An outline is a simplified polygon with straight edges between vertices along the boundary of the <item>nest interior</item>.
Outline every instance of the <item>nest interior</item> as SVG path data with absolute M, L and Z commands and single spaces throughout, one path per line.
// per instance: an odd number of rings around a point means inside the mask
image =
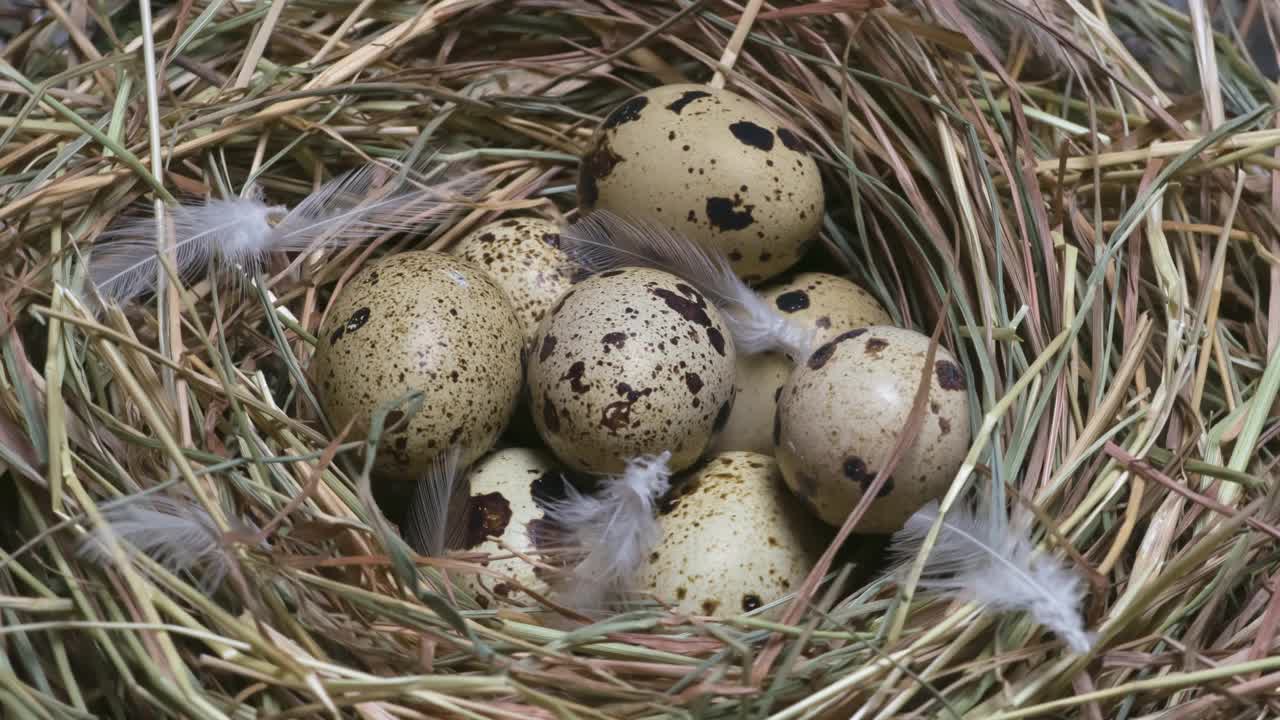
M 0 715 L 17 718 L 140 717 L 862 717 L 1269 717 L 1280 715 L 1275 480 L 1280 382 L 1280 145 L 1273 43 L 1280 14 L 1265 2 L 1240 2 L 1236 16 L 1194 1 L 1187 16 L 1155 2 L 778 2 L 555 0 L 70 2 L 0 6 L 0 455 Z M 1025 616 L 931 595 L 914 583 L 863 571 L 852 593 L 807 584 L 774 620 L 755 613 L 714 621 L 647 607 L 592 623 L 565 623 L 541 603 L 484 607 L 440 579 L 463 562 L 416 557 L 362 498 L 367 443 L 329 430 L 318 416 L 307 363 L 334 290 L 369 260 L 407 249 L 446 249 L 475 227 L 506 214 L 573 217 L 578 159 L 603 115 L 634 92 L 671 82 L 720 82 L 794 124 L 820 164 L 828 198 L 820 242 L 801 267 L 848 274 L 884 304 L 898 325 L 941 334 L 971 379 L 973 446 L 948 495 L 992 497 L 1027 517 L 1037 542 L 1087 578 L 1086 624 L 1098 637 L 1089 654 L 1074 654 Z M 97 312 L 81 302 L 86 259 L 104 229 L 133 209 L 195 196 L 236 197 L 252 182 L 270 199 L 288 205 L 345 169 L 427 148 L 484 179 L 483 201 L 428 233 L 395 233 L 320 255 L 272 257 L 259 284 L 230 291 L 203 274 L 145 301 Z M 207 552 L 228 559 L 222 583 L 119 546 L 105 557 L 83 550 L 111 503 L 142 493 L 189 495 L 213 522 Z M 812 579 L 869 566 L 883 547 L 833 557 Z

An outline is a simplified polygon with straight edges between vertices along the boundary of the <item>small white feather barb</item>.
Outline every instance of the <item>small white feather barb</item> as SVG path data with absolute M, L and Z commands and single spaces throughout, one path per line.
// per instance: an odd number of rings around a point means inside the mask
M 1011 527 L 1002 513 L 991 513 L 992 520 L 983 520 L 967 508 L 955 507 L 948 514 L 925 565 L 919 586 L 1002 611 L 1027 611 L 1036 622 L 1056 632 L 1077 654 L 1087 652 L 1094 644 L 1094 635 L 1085 632 L 1081 610 L 1084 584 L 1079 576 L 1056 559 L 1037 551 L 1029 537 Z M 895 572 L 900 576 L 914 560 L 939 513 L 938 502 L 933 502 L 913 515 L 894 537 L 891 552 L 896 562 Z
M 211 593 L 221 586 L 231 568 L 233 550 L 224 543 L 222 535 L 210 514 L 193 502 L 158 495 L 119 501 L 103 509 L 102 516 L 109 528 L 98 527 L 81 542 L 77 554 L 103 567 L 112 563 L 114 558 L 108 544 L 107 533 L 153 559 L 173 573 L 192 572 L 198 579 L 202 590 Z M 257 529 L 246 522 L 243 529 L 248 533 L 256 533 Z
M 777 311 L 739 278 L 725 258 L 678 233 L 652 222 L 627 218 L 606 210 L 596 210 L 561 230 L 561 247 L 574 261 L 590 272 L 598 272 L 619 267 L 648 267 L 671 273 L 685 280 L 710 299 L 724 314 L 737 351 L 748 354 L 782 349 L 798 361 L 809 355 L 814 334 L 798 326 Z
M 409 171 L 405 181 L 397 183 L 394 178 L 379 186 L 394 172 L 383 165 L 371 164 L 333 179 L 302 200 L 294 209 L 267 205 L 256 186 L 246 198 L 212 199 L 176 205 L 165 210 L 167 221 L 172 223 L 176 273 L 185 282 L 189 282 L 213 260 L 241 267 L 251 278 L 269 253 L 312 250 L 370 240 L 386 232 L 418 230 L 444 220 L 449 212 L 460 207 L 454 200 L 474 188 L 474 183 L 455 178 L 434 184 L 425 183 L 416 168 Z M 146 213 L 126 219 L 102 234 L 95 243 L 89 259 L 89 277 L 103 299 L 121 304 L 155 289 L 159 264 L 155 219 Z
M 609 599 L 626 591 L 632 579 L 661 537 L 657 516 L 657 502 L 670 488 L 669 451 L 659 455 L 639 457 L 629 461 L 623 474 L 606 480 L 595 494 L 580 493 L 571 484 L 565 483 L 566 498 L 548 504 L 545 510 L 546 520 L 556 528 L 559 542 L 565 549 L 577 553 L 581 559 L 568 573 L 559 590 L 566 604 L 576 609 L 590 611 L 603 609 Z
M 454 445 L 433 459 L 426 475 L 418 481 L 407 516 L 403 539 L 419 554 L 432 557 L 441 557 L 450 549 L 458 547 L 466 529 L 469 494 L 469 481 L 459 466 L 462 451 Z

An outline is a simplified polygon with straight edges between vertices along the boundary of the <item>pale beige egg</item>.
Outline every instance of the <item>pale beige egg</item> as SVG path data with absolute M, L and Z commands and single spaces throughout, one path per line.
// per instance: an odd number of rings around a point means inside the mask
M 467 236 L 453 249 L 453 253 L 482 267 L 507 294 L 521 322 L 527 342 L 531 342 L 539 323 L 558 298 L 572 286 L 574 277 L 570 260 L 560 248 L 559 227 L 551 221 L 532 217 L 517 217 L 499 220 L 482 226 Z
M 638 587 L 685 613 L 729 618 L 771 604 L 798 589 L 827 545 L 827 531 L 816 523 L 786 487 L 776 462 L 768 456 L 755 453 L 731 452 L 715 456 L 679 487 L 660 515 L 662 537 L 638 576 Z
M 815 344 L 820 344 L 848 330 L 874 325 L 892 325 L 892 317 L 870 292 L 844 277 L 823 273 L 799 273 L 783 282 L 762 288 L 759 293 L 774 308 L 794 323 L 815 332 Z
M 839 527 L 871 484 L 905 427 L 922 374 L 930 338 L 914 331 L 894 327 L 874 326 L 845 332 L 818 348 L 791 376 L 780 395 L 774 429 L 774 452 L 789 486 L 825 522 Z M 898 530 L 912 513 L 946 492 L 970 446 L 969 399 L 964 371 L 946 348 L 939 348 L 929 373 L 928 404 L 922 426 L 907 445 L 904 454 L 855 530 L 862 533 L 890 533 Z
M 320 329 L 311 372 L 322 406 L 335 429 L 353 423 L 353 438 L 366 434 L 376 408 L 416 390 L 424 394 L 425 407 L 403 424 L 404 410 L 393 410 L 387 417 L 387 426 L 400 426 L 382 438 L 375 468 L 381 475 L 413 481 L 430 460 L 452 445 L 466 449 L 461 462 L 468 464 L 492 446 L 510 419 L 522 386 L 523 337 L 520 324 L 506 295 L 483 270 L 467 260 L 436 252 L 419 251 L 394 254 L 364 268 L 340 291 Z
M 694 463 L 726 420 L 732 407 L 735 350 L 721 314 L 702 294 L 674 275 L 653 269 L 625 268 L 603 272 L 580 283 L 563 296 L 544 320 L 530 354 L 528 377 L 531 408 L 539 434 L 559 459 L 575 471 L 622 472 L 628 459 L 671 451 L 670 467 L 676 472 Z
M 873 325 L 888 325 L 891 321 L 890 315 L 869 292 L 846 278 L 822 273 L 801 273 L 783 282 L 762 288 L 760 295 L 774 308 L 799 326 L 813 332 L 815 347 L 848 330 Z M 771 434 L 778 394 L 795 366 L 792 360 L 781 353 L 739 354 L 737 363 L 735 403 L 726 426 L 713 442 L 712 449 L 716 452 L 738 450 L 773 454 Z
M 603 121 L 581 163 L 578 186 L 579 206 L 585 213 L 598 207 L 625 215 L 653 220 L 728 258 L 737 274 L 749 283 L 759 283 L 793 266 L 819 231 L 824 211 L 824 192 L 817 164 L 796 132 L 753 101 L 726 90 L 701 85 L 679 84 L 654 88 L 622 102 Z
M 505 448 L 486 456 L 470 469 L 467 477 L 470 493 L 468 530 L 461 549 L 469 553 L 482 553 L 495 558 L 484 563 L 487 569 L 503 576 L 498 579 L 488 574 L 467 575 L 467 587 L 482 605 L 490 604 L 490 596 L 504 600 L 529 600 L 518 588 L 523 587 L 538 593 L 545 592 L 546 584 L 540 577 L 537 563 L 539 550 L 532 541 L 529 528 L 544 520 L 544 505 L 548 502 L 563 499 L 565 478 L 555 458 L 545 451 L 531 448 Z

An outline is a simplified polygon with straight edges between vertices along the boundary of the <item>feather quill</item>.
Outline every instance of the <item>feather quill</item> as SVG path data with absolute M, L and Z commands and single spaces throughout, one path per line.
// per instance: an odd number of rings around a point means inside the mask
M 417 483 L 407 515 L 403 537 L 407 544 L 422 556 L 441 557 L 450 549 L 459 547 L 465 532 L 469 494 L 469 481 L 460 467 L 461 450 L 454 446 L 434 457 L 427 472 Z
M 968 508 L 956 507 L 949 512 L 925 565 L 919 585 L 923 588 L 933 590 L 1000 611 L 1026 611 L 1038 623 L 1052 630 L 1076 653 L 1086 653 L 1094 644 L 1095 636 L 1085 631 L 1081 608 L 1084 584 L 1079 576 L 1056 559 L 1038 551 L 1026 533 L 1011 526 L 1003 512 L 990 512 L 985 520 Z M 893 538 L 891 553 L 895 561 L 895 573 L 901 575 L 914 560 L 940 511 L 936 500 L 914 514 Z
M 162 496 L 130 498 L 105 507 L 102 514 L 107 527 L 98 527 L 79 544 L 78 555 L 104 567 L 113 561 L 108 538 L 108 533 L 151 558 L 175 574 L 189 572 L 196 576 L 202 589 L 207 593 L 215 592 L 223 583 L 234 561 L 230 549 L 210 514 L 193 502 Z M 247 521 L 242 521 L 246 534 L 256 533 L 257 529 Z
M 809 355 L 814 334 L 798 326 L 776 310 L 736 275 L 727 259 L 680 234 L 656 223 L 624 217 L 606 210 L 596 210 L 565 227 L 561 233 L 561 247 L 574 262 L 592 273 L 619 267 L 635 266 L 659 269 L 684 279 L 709 298 L 723 312 L 737 351 L 747 354 L 781 349 L 798 361 Z
M 475 188 L 474 180 L 454 178 L 431 184 L 426 183 L 416 168 L 408 171 L 406 181 L 377 185 L 391 171 L 380 164 L 370 164 L 332 179 L 290 209 L 266 204 L 259 188 L 251 188 L 247 197 L 183 203 L 165 210 L 173 228 L 177 275 L 188 283 L 212 261 L 240 268 L 252 278 L 269 253 L 305 251 L 364 242 L 387 232 L 416 230 L 441 221 L 461 204 L 456 200 Z M 159 264 L 155 219 L 144 213 L 124 220 L 98 237 L 89 258 L 89 277 L 102 299 L 122 304 L 155 289 Z
M 563 548 L 578 555 L 579 560 L 559 583 L 557 589 L 567 605 L 582 611 L 603 610 L 609 599 L 625 592 L 634 576 L 661 537 L 657 516 L 657 502 L 670 488 L 669 451 L 655 456 L 643 456 L 630 460 L 622 474 L 606 479 L 594 494 L 584 494 L 566 482 L 564 499 L 549 502 L 545 508 L 545 521 L 557 529 L 557 536 Z

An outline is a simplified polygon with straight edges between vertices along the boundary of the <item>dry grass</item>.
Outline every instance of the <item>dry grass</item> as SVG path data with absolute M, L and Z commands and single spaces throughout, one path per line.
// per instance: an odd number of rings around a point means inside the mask
M 703 717 L 1242 718 L 1280 715 L 1278 502 L 1274 489 L 1280 382 L 1280 129 L 1273 111 L 1278 92 L 1196 11 L 1189 20 L 1145 2 L 1072 0 L 1002 48 L 956 13 L 961 0 L 939 0 L 926 12 L 868 1 L 746 4 L 724 2 L 579 0 L 188 2 L 161 5 L 47 1 L 47 15 L 0 50 L 0 686 L 0 714 L 11 718 L 118 717 Z M 929 331 L 943 318 L 945 344 L 960 350 L 974 390 L 975 444 L 946 501 L 974 489 L 1035 513 L 1037 533 L 1091 578 L 1087 623 L 1101 635 L 1095 653 L 1076 657 L 1021 616 L 988 614 L 878 580 L 845 597 L 817 588 L 793 598 L 785 624 L 748 616 L 716 623 L 647 609 L 574 630 L 540 607 L 485 609 L 440 585 L 439 562 L 411 557 L 358 500 L 365 442 L 344 441 L 318 417 L 305 375 L 313 338 L 336 286 L 369 258 L 406 248 L 444 247 L 502 211 L 570 211 L 577 153 L 607 109 L 640 87 L 715 78 L 795 121 L 821 161 L 829 190 L 823 249 L 811 266 L 852 272 L 906 325 Z M 254 179 L 282 203 L 368 158 L 393 158 L 431 143 L 486 174 L 486 202 L 429 237 L 392 237 L 325 256 L 279 260 L 258 291 L 225 295 L 205 281 L 120 312 L 91 316 L 73 301 L 93 239 L 130 205 L 194 194 L 238 194 Z M 145 558 L 95 566 L 75 552 L 111 500 L 146 491 L 188 493 L 221 524 L 240 516 L 265 529 L 266 546 L 229 534 L 237 561 L 223 590 L 211 595 Z M 992 0 L 1010 14 L 1028 4 Z

